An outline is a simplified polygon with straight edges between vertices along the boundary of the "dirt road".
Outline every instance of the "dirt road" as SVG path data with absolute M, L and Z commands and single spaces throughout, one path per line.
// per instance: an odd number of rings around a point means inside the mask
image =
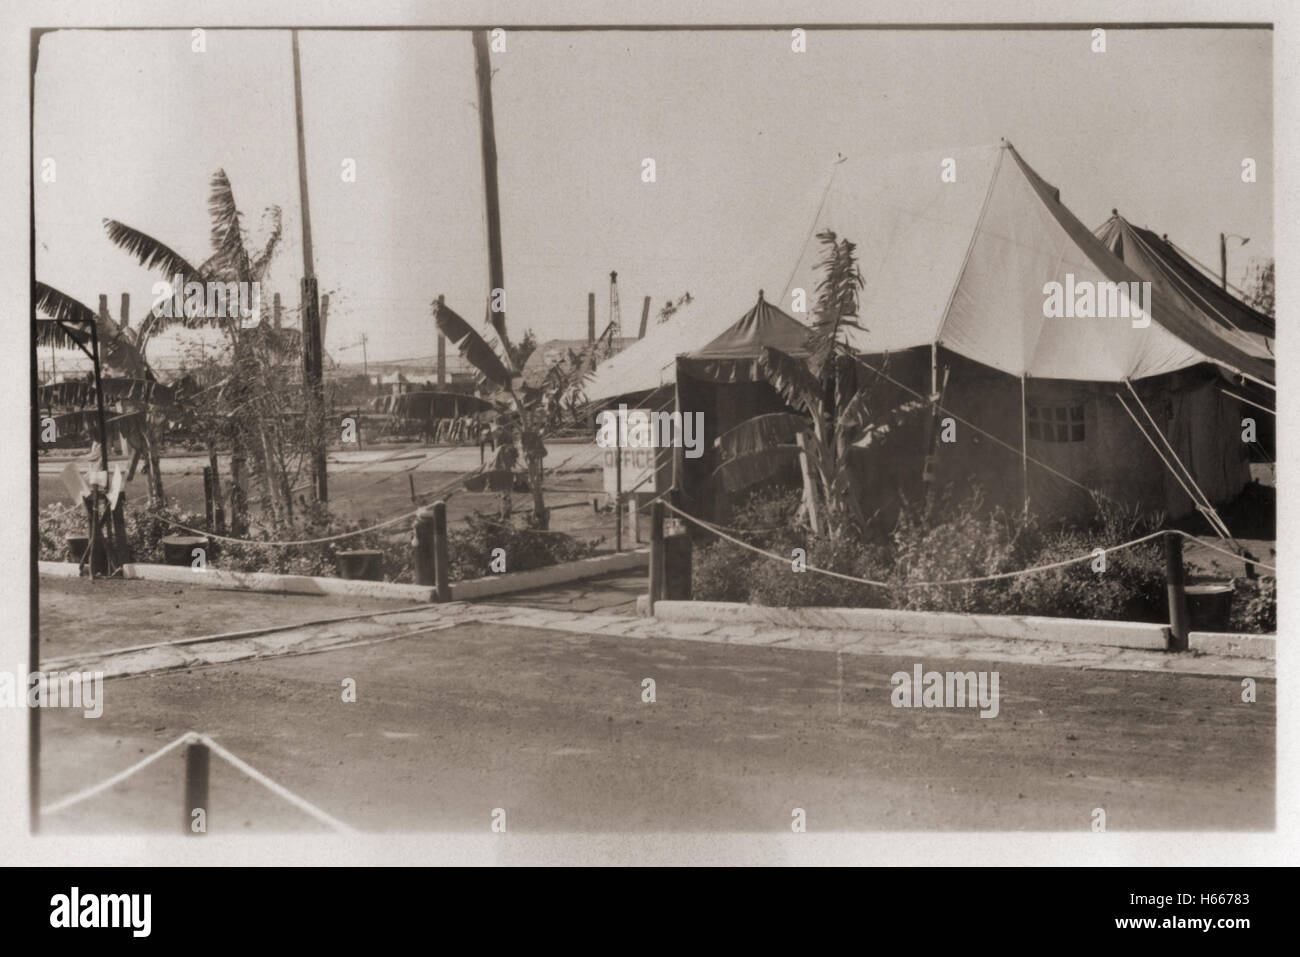
M 668 640 L 633 640 L 470 623 L 421 637 L 298 657 L 232 663 L 159 676 L 109 680 L 101 719 L 53 710 L 45 712 L 44 791 L 46 803 L 106 778 L 188 730 L 205 732 L 271 777 L 351 826 L 373 831 L 451 830 L 488 833 L 493 808 L 505 808 L 510 833 L 715 830 L 788 833 L 794 807 L 806 810 L 808 831 L 941 829 L 1089 831 L 1095 808 L 1105 809 L 1107 829 L 1269 829 L 1274 823 L 1275 683 L 1260 679 L 1257 704 L 1244 704 L 1237 678 L 1081 670 L 1057 667 L 924 660 L 926 670 L 998 670 L 1001 713 L 989 720 L 968 709 L 901 709 L 890 706 L 890 674 L 913 669 L 914 659 Z M 46 831 L 178 830 L 181 822 L 181 754 L 174 752 L 109 792 L 48 818 Z M 209 832 L 319 829 L 319 825 L 214 758 Z M 340 689 L 355 679 L 357 702 L 344 703 Z M 645 678 L 655 681 L 656 701 L 642 701 Z

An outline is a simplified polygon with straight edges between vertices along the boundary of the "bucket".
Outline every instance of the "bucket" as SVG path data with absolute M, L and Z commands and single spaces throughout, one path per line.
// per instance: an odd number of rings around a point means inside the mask
M 208 538 L 202 536 L 184 535 L 171 535 L 161 539 L 164 551 L 165 564 L 179 566 L 192 566 L 194 560 L 193 549 L 198 548 L 203 548 L 207 557 L 211 557 Z
M 383 581 L 383 555 L 382 551 L 365 549 L 336 552 L 336 565 L 340 576 L 345 579 L 354 580 Z
M 89 542 L 89 537 L 85 535 L 67 535 L 65 538 L 69 560 L 75 563 L 80 563 L 86 554 L 87 549 Z
M 1212 583 L 1210 584 L 1190 585 L 1185 588 L 1190 629 L 1196 631 L 1221 632 L 1228 631 L 1234 590 L 1231 584 Z

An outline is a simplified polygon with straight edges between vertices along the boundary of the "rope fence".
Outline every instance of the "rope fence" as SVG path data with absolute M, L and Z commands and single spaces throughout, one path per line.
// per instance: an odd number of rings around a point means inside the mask
M 885 589 L 939 587 L 982 583 L 1049 571 L 1093 560 L 1096 556 L 1094 551 L 1077 557 L 1019 570 L 955 579 L 922 582 L 906 581 L 893 583 L 863 578 L 822 568 L 809 564 L 805 566 L 807 570 L 846 581 Z M 788 565 L 790 558 L 768 551 L 724 532 L 721 528 L 688 513 L 665 500 L 664 506 L 682 518 L 729 542 L 760 555 Z M 1241 557 L 1180 530 L 1167 529 L 1153 532 L 1135 539 L 1103 548 L 1103 554 L 1111 554 L 1172 533 L 1236 559 Z M 1272 566 L 1253 561 L 1254 565 L 1275 572 Z
M 217 755 L 258 784 L 319 822 L 341 833 L 354 833 L 353 829 L 278 783 L 219 744 L 208 735 L 191 731 L 187 732 L 126 769 L 96 784 L 41 808 L 41 815 L 54 814 L 81 803 L 107 791 L 141 771 L 180 746 L 201 745 Z M 206 793 L 206 779 L 201 788 Z

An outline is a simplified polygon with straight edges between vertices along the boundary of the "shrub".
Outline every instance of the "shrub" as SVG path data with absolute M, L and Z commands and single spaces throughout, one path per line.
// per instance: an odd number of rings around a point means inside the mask
M 214 541 L 207 557 L 210 567 L 237 571 L 333 577 L 338 574 L 336 556 L 341 550 L 376 549 L 383 553 L 384 580 L 408 583 L 414 582 L 413 531 L 399 525 L 325 542 L 288 546 L 270 544 L 276 534 L 268 530 L 250 532 L 250 540 L 237 542 Z M 471 515 L 467 528 L 449 530 L 449 551 L 452 561 L 452 581 L 489 575 L 492 548 L 505 548 L 509 571 L 520 571 L 589 556 L 597 545 L 562 533 L 542 532 L 516 522 L 504 525 L 489 516 Z M 184 532 L 179 525 L 203 529 L 205 517 L 170 506 L 148 505 L 125 512 L 127 535 L 134 562 L 164 563 L 163 537 Z M 86 516 L 82 509 L 51 505 L 38 515 L 39 554 L 42 560 L 64 561 L 68 559 L 65 535 L 86 532 Z M 369 521 L 340 521 L 322 510 L 307 514 L 305 521 L 288 534 L 293 541 L 332 537 L 364 528 Z
M 744 602 L 748 600 L 748 580 L 753 573 L 755 564 L 766 560 L 729 542 L 715 539 L 711 542 L 698 539 L 691 556 L 692 590 L 692 600 Z
M 1270 577 L 1261 577 L 1255 580 L 1233 579 L 1234 592 L 1230 622 L 1231 631 L 1249 633 L 1276 633 L 1277 627 L 1276 604 L 1276 580 Z
M 584 558 L 593 554 L 600 539 L 595 542 L 580 540 L 563 533 L 539 530 L 531 525 L 531 512 L 506 520 L 476 512 L 467 517 L 467 527 L 449 530 L 449 553 L 454 581 L 482 577 L 492 574 L 492 554 L 495 549 L 505 549 L 507 572 L 527 570 Z

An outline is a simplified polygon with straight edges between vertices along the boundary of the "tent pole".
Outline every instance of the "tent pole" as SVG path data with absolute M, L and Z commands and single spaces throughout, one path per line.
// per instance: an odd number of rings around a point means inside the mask
M 1026 377 L 1022 372 L 1021 381 L 1021 419 L 1022 433 L 1021 437 L 1022 469 L 1022 485 L 1024 505 L 1024 511 L 1028 513 L 1029 501 L 1029 496 L 1027 470 L 1027 444 Z

